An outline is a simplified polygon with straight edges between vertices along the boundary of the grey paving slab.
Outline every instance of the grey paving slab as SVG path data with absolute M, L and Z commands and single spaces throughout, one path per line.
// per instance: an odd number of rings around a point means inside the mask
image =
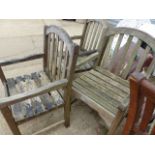
M 18 56 L 26 54 L 34 53 L 35 49 L 35 47 L 32 41 L 32 38 L 28 36 L 23 36 L 25 37 L 16 37 L 0 38 L 0 58 L 3 58 L 11 56 Z

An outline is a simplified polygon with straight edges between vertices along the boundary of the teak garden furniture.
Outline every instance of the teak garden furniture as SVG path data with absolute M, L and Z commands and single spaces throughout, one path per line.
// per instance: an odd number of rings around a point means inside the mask
M 146 80 L 145 76 L 139 73 L 136 72 L 132 74 L 132 75 L 130 78 L 130 102 L 129 107 L 127 120 L 123 131 L 123 134 L 155 134 L 155 125 L 154 121 L 151 125 L 150 123 L 150 119 L 151 121 L 154 112 L 155 106 L 155 85 Z M 149 123 L 150 124 L 150 128 L 149 125 Z
M 72 40 L 80 40 L 80 44 L 79 46 L 80 50 L 76 66 L 76 72 L 83 71 L 87 70 L 92 68 L 96 59 L 97 59 L 98 55 L 102 49 L 103 48 L 102 43 L 103 36 L 108 27 L 108 25 L 106 21 L 104 20 L 99 20 L 95 19 L 93 20 L 86 20 L 86 22 L 84 26 L 82 35 L 76 36 L 71 36 Z
M 82 75 L 74 80 L 72 86 L 74 97 L 81 100 L 87 104 L 92 108 L 98 112 L 98 113 L 105 122 L 109 130 L 108 134 L 114 134 L 117 128 L 123 119 L 126 115 L 128 107 L 130 89 L 129 91 L 129 83 L 128 78 L 132 68 L 135 67 L 135 71 L 144 73 L 147 79 L 150 77 L 153 71 L 155 64 L 155 59 L 153 53 L 153 59 L 147 67 L 143 65 L 149 53 L 152 53 L 152 49 L 155 49 L 155 39 L 147 33 L 134 29 L 130 28 L 126 28 L 120 27 L 122 28 L 108 28 L 102 39 L 103 51 L 99 53 L 98 59 L 94 68 L 86 72 Z M 127 40 L 124 46 L 124 49 L 120 56 L 119 61 L 115 62 L 115 58 L 116 58 L 119 52 L 120 48 L 122 48 L 122 44 L 124 36 L 127 36 Z M 136 40 L 135 46 L 130 50 L 130 54 L 128 51 L 133 40 Z M 113 42 L 114 38 L 117 38 L 117 41 L 113 49 Z M 147 45 L 143 48 L 140 46 L 145 43 Z
M 29 56 L 24 58 L 11 60 L 1 63 L 1 66 L 17 63 L 43 57 L 43 66 L 44 70 L 39 72 L 35 72 L 29 75 L 19 76 L 15 78 L 11 78 L 7 79 L 4 74 L 2 69 L 0 66 L 0 77 L 4 85 L 7 97 L 0 99 L 0 109 L 10 128 L 14 134 L 21 134 L 17 125 L 19 123 L 39 115 L 50 111 L 59 107 L 64 106 L 64 121 L 66 127 L 70 125 L 70 106 L 71 86 L 74 70 L 78 53 L 78 46 L 76 46 L 66 32 L 60 28 L 56 26 L 45 26 L 44 33 L 44 53 L 39 55 Z

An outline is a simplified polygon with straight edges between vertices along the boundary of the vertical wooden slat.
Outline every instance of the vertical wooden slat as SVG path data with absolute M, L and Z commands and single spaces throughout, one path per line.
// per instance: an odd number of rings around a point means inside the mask
M 53 50 L 54 57 L 52 65 L 52 79 L 55 80 L 56 80 L 56 76 L 57 62 L 58 48 L 58 37 L 56 34 L 55 38 L 54 51 Z
M 98 33 L 96 37 L 96 40 L 94 45 L 95 45 L 94 49 L 96 49 L 100 50 L 101 45 L 103 48 L 103 44 L 104 36 L 106 32 L 106 29 L 108 29 L 102 26 L 104 25 L 99 25 L 98 28 Z
M 82 47 L 80 48 L 85 49 L 86 49 L 86 45 L 88 38 L 90 34 L 89 32 L 90 30 L 91 23 L 89 22 L 90 23 L 86 23 L 86 31 L 83 37 Z
M 61 72 L 62 68 L 61 70 L 62 63 L 63 49 L 64 43 L 61 39 L 60 41 L 60 48 L 59 55 L 60 53 L 59 57 L 58 68 L 58 79 L 62 78 L 61 77 Z
M 144 112 L 141 123 L 140 124 L 139 130 L 143 132 L 145 132 L 145 131 L 150 120 L 151 120 L 152 114 L 154 110 L 154 104 L 148 97 L 147 99 Z
M 114 34 L 113 36 L 110 36 L 108 41 L 107 46 L 105 50 L 104 55 L 101 61 L 101 66 L 103 67 L 105 65 L 106 61 L 107 60 L 110 53 L 111 46 L 114 38 Z
M 89 43 L 87 51 L 88 49 L 88 51 L 91 50 L 92 50 L 93 44 L 95 40 L 95 36 L 97 32 L 98 25 L 99 24 L 94 22 L 94 24 L 93 28 L 91 32 L 91 37 Z
M 45 26 L 44 29 L 44 52 L 43 63 L 44 71 L 48 72 L 47 71 L 47 60 L 48 50 L 48 46 L 47 48 L 48 44 L 48 40 L 47 42 L 48 38 L 48 35 L 46 35 L 46 31 L 48 27 L 49 26 Z
M 151 47 L 147 46 L 144 52 L 137 65 L 136 70 L 138 72 L 140 72 L 145 61 L 150 50 L 150 48 Z
M 138 40 L 137 44 L 136 42 L 135 49 L 134 47 L 132 51 L 131 54 L 132 52 L 129 62 L 128 61 L 127 65 L 122 73 L 122 76 L 121 74 L 122 78 L 126 79 L 127 76 L 130 71 L 132 65 L 137 54 L 138 50 L 139 49 L 142 42 L 141 40 Z
M 117 55 L 122 41 L 124 34 L 120 34 L 118 38 L 117 42 L 114 49 L 112 59 L 110 64 L 108 68 L 109 68 L 110 71 L 112 69 L 115 62 L 115 59 Z
M 62 78 L 65 78 L 66 77 L 67 65 L 68 61 L 68 57 L 69 53 L 67 48 L 66 46 L 64 59 L 63 65 L 62 76 Z
M 50 78 L 51 69 L 50 65 L 51 67 L 51 63 L 50 59 L 52 58 L 51 55 L 51 49 L 52 51 L 51 44 L 51 35 L 53 34 L 48 34 L 47 43 L 47 73 Z
M 90 25 L 89 28 L 87 38 L 84 49 L 87 50 L 88 50 L 89 44 L 91 39 L 92 33 L 92 31 L 94 27 L 94 22 L 90 22 L 89 25 Z
M 93 50 L 97 49 L 97 45 L 98 41 L 99 40 L 102 33 L 102 25 L 98 24 L 97 26 L 96 24 L 96 32 L 94 36 L 94 40 L 92 46 L 92 50 Z
M 117 67 L 116 65 L 116 69 L 115 74 L 118 75 L 119 75 L 122 68 L 125 64 L 125 58 L 128 51 L 133 38 L 133 36 L 129 36 L 125 46 L 125 48 L 121 56 L 120 61 L 119 60 Z

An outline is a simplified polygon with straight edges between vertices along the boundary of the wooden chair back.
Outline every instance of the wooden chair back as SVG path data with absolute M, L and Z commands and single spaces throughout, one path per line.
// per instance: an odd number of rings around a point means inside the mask
M 130 78 L 130 102 L 128 115 L 127 119 L 123 132 L 123 134 L 148 134 L 149 130 L 148 132 L 149 123 L 152 118 L 155 107 L 155 85 L 154 85 L 148 81 L 146 79 L 142 74 L 136 72 L 132 74 L 132 75 Z M 151 124 L 154 126 L 151 126 L 150 131 L 151 134 L 155 134 L 155 124 Z
M 47 74 L 52 81 L 57 80 L 68 78 L 66 79 L 70 80 L 71 78 L 71 76 L 74 72 L 75 65 L 78 53 L 78 46 L 74 44 L 68 34 L 62 29 L 56 26 L 45 26 L 44 33 L 44 69 Z
M 109 70 L 115 74 L 123 78 L 123 79 L 127 79 L 132 70 L 139 72 L 145 71 L 147 78 L 149 78 L 149 77 L 153 71 L 155 63 L 155 58 L 152 58 L 153 60 L 147 66 L 144 66 L 147 57 L 148 57 L 149 53 L 154 57 L 153 50 L 154 48 L 155 50 L 155 38 L 144 32 L 136 29 L 130 28 L 121 27 L 117 28 L 109 28 L 106 33 L 102 42 L 103 46 L 103 52 L 100 53 L 99 59 L 97 63 L 97 65 L 105 69 Z M 146 46 L 142 48 L 142 45 Z
M 91 20 L 87 20 L 84 26 L 82 38 L 80 44 L 80 49 L 84 51 L 99 51 L 100 47 L 101 49 L 102 43 L 103 35 L 105 32 L 105 27 L 107 27 L 107 24 L 105 24 L 106 21 L 97 19 L 93 19 Z

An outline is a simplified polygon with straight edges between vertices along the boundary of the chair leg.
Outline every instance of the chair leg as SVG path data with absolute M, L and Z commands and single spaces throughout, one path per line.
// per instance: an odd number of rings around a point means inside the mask
M 17 135 L 21 135 L 21 134 L 17 125 L 13 117 L 12 118 L 12 114 L 9 108 L 10 107 L 4 107 L 6 108 L 2 108 L 1 111 L 4 117 L 7 122 L 7 123 L 9 126 L 13 134 Z
M 112 123 L 110 128 L 108 132 L 108 135 L 112 135 L 115 134 L 116 131 L 119 125 L 120 125 L 124 118 L 126 113 L 126 111 L 124 111 L 118 110 L 118 111 L 115 118 Z
M 66 89 L 66 93 L 64 95 L 64 103 L 65 101 L 64 109 L 64 113 L 65 127 L 69 127 L 70 125 L 70 119 L 71 105 L 71 96 L 70 98 L 71 94 L 70 96 L 71 91 L 67 90 Z

